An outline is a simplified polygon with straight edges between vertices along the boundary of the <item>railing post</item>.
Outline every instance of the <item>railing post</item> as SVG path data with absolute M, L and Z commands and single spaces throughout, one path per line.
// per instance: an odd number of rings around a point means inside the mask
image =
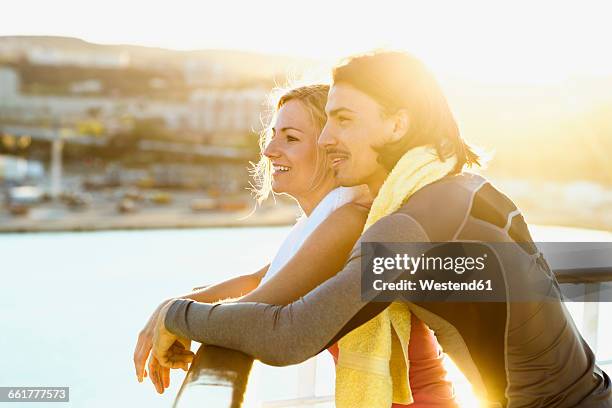
M 583 332 L 586 340 L 595 355 L 597 355 L 598 341 L 599 311 L 599 292 L 601 288 L 601 283 L 586 283 L 584 286 L 585 293 L 583 315 Z
M 214 346 L 202 345 L 199 349 L 175 400 L 174 408 L 189 408 L 193 407 L 206 408 L 240 408 L 242 405 L 249 375 L 253 362 L 253 358 L 241 352 Z

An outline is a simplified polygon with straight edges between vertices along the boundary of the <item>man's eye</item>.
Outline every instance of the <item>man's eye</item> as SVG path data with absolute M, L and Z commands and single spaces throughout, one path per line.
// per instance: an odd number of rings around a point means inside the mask
M 299 139 L 293 136 L 287 135 L 287 141 L 289 142 L 298 141 Z
M 342 116 L 339 116 L 338 119 L 339 123 L 342 124 L 346 124 L 350 122 L 350 118 Z

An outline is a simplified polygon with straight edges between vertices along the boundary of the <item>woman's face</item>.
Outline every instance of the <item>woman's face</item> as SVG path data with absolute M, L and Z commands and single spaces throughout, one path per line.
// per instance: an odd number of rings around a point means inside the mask
M 287 193 L 295 198 L 306 196 L 313 188 L 313 182 L 318 175 L 317 150 L 320 149 L 317 144 L 319 130 L 313 121 L 309 112 L 299 100 L 289 100 L 278 110 L 272 132 L 272 139 L 264 151 L 264 155 L 269 158 L 272 164 L 272 188 L 275 193 Z M 319 150 L 319 162 L 324 161 L 324 151 Z M 332 177 L 331 169 L 325 169 L 326 177 Z

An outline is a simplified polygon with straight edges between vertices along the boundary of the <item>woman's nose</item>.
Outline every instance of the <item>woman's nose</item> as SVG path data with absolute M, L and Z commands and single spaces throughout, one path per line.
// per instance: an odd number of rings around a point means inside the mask
M 276 158 L 280 156 L 280 152 L 278 150 L 274 141 L 275 140 L 271 140 L 268 144 L 264 150 L 263 154 L 270 159 Z

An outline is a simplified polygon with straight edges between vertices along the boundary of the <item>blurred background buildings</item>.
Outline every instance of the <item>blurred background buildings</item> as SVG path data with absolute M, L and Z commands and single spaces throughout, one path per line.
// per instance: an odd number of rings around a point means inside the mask
M 68 37 L 0 36 L 0 179 L 4 197 L 0 220 L 6 230 L 44 228 L 46 219 L 74 219 L 76 209 L 94 225 L 104 228 L 105 222 L 94 223 L 102 202 L 117 209 L 119 214 L 153 210 L 142 203 L 169 202 L 182 195 L 189 208 L 212 210 L 219 207 L 219 197 L 232 202 L 224 207 L 250 209 L 248 166 L 258 158 L 258 134 L 267 115 L 267 95 L 273 87 L 314 68 L 328 73 L 328 61 L 303 58 L 274 56 L 242 51 L 180 51 L 129 45 L 99 45 Z M 447 76 L 440 78 L 465 138 L 493 156 L 484 171 L 517 201 L 532 222 L 612 229 L 612 163 L 609 158 L 612 147 L 612 75 L 569 77 L 562 81 L 507 84 Z M 55 204 L 55 212 L 39 210 Z M 66 224 L 67 228 L 82 224 L 83 220 Z M 135 226 L 148 226 L 148 221 L 140 221 Z M 282 222 L 292 222 L 292 214 Z

